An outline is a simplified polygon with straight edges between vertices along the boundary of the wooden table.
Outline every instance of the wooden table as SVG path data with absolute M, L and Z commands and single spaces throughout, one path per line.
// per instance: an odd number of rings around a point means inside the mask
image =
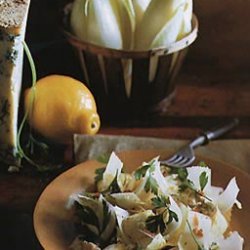
M 237 117 L 241 120 L 238 128 L 227 134 L 224 138 L 250 138 L 250 75 L 249 71 L 250 61 L 249 51 L 250 27 L 248 20 L 250 1 L 243 1 L 239 3 L 233 0 L 227 1 L 208 0 L 195 1 L 195 10 L 200 22 L 200 29 L 199 38 L 189 52 L 188 57 L 177 80 L 177 93 L 173 104 L 165 116 L 146 120 L 113 124 L 104 124 L 99 133 L 120 135 L 149 136 L 164 138 L 190 139 L 197 135 L 202 129 L 209 128 Z M 32 215 L 35 204 L 39 196 L 47 184 L 60 173 L 38 174 L 33 171 L 26 170 L 16 174 L 9 174 L 3 171 L 0 174 L 0 224 L 1 230 L 0 243 L 1 249 L 27 249 L 40 249 L 39 245 L 34 235 L 32 220 Z M 31 47 L 37 67 L 39 77 L 52 73 L 65 74 L 81 79 L 81 71 L 72 50 L 62 37 L 54 21 L 58 17 L 54 15 L 64 1 L 33 0 L 32 3 L 27 35 L 27 40 Z M 30 77 L 28 66 L 25 62 L 24 79 L 24 88 L 29 85 Z M 53 43 L 47 44 L 51 39 L 58 42 Z M 48 45 L 43 47 L 41 41 Z
M 107 134 L 143 136 L 150 136 L 162 138 L 190 139 L 195 136 L 204 128 L 208 128 L 216 125 L 219 123 L 231 120 L 234 117 L 239 117 L 240 121 L 239 127 L 225 136 L 224 138 L 250 138 L 250 85 L 248 79 L 240 79 L 239 76 L 230 80 L 221 76 L 212 77 L 206 73 L 192 74 L 183 72 L 178 79 L 177 95 L 173 105 L 170 107 L 167 115 L 153 120 L 127 122 L 127 124 L 107 125 L 101 128 L 100 133 Z M 39 245 L 35 238 L 32 223 L 32 213 L 36 202 L 43 189 L 52 179 L 60 173 L 46 174 L 41 175 L 37 174 L 32 171 L 26 171 L 16 174 L 0 173 L 0 191 L 1 195 L 0 200 L 0 222 L 1 230 L 0 245 L 6 244 L 6 249 L 39 249 Z

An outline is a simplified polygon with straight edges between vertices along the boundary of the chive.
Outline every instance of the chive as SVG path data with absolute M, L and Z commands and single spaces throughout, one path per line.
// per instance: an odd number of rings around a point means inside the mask
M 23 43 L 24 50 L 26 54 L 30 65 L 32 76 L 32 90 L 33 94 L 31 95 L 28 109 L 26 110 L 23 118 L 21 122 L 20 126 L 18 130 L 17 137 L 17 148 L 18 154 L 21 159 L 24 158 L 27 162 L 33 166 L 34 166 L 40 171 L 45 171 L 50 169 L 49 167 L 40 165 L 33 161 L 24 151 L 21 145 L 21 136 L 26 122 L 29 114 L 30 110 L 32 110 L 34 100 L 35 92 L 35 85 L 37 81 L 36 67 L 29 49 L 25 41 L 21 42 Z

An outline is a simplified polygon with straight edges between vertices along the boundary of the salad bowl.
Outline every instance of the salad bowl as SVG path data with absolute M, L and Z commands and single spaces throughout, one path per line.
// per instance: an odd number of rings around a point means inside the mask
M 105 164 L 97 161 L 91 160 L 80 164 L 63 173 L 48 185 L 40 197 L 36 205 L 34 213 L 34 226 L 37 237 L 43 247 L 47 250 L 64 250 L 68 249 L 73 240 L 77 236 L 74 225 L 74 211 L 68 208 L 69 198 L 72 194 L 81 192 L 85 190 L 90 191 L 94 191 L 94 178 L 96 169 L 105 166 Z M 233 166 L 223 162 L 201 156 L 197 156 L 197 162 L 204 161 L 212 169 L 212 184 L 218 186 L 225 187 L 229 180 L 235 176 L 240 190 L 238 199 L 242 204 L 242 210 L 233 209 L 232 218 L 230 229 L 238 231 L 240 235 L 244 238 L 244 249 L 249 249 L 250 245 L 249 229 L 250 213 L 250 197 L 248 194 L 248 190 L 250 179 L 249 175 Z M 122 152 L 118 154 L 119 157 L 124 164 L 126 171 L 131 172 L 137 168 L 143 161 L 147 161 L 159 155 L 163 158 L 169 157 L 169 152 L 158 150 L 142 151 L 132 151 Z

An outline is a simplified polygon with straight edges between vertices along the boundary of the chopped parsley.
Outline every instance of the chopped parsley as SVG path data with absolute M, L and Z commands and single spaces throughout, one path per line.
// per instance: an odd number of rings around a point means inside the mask
M 118 174 L 118 172 L 112 182 L 108 188 L 105 192 L 109 192 L 110 194 L 115 193 L 120 193 L 121 191 L 120 187 L 119 186 L 117 180 Z
M 100 203 L 103 205 L 98 208 L 102 208 L 102 212 L 103 214 L 101 222 L 98 216 L 99 210 L 95 210 L 91 207 L 82 205 L 75 201 L 76 214 L 78 221 L 76 225 L 76 229 L 79 235 L 79 238 L 84 241 L 85 240 L 91 242 L 95 242 L 99 247 L 104 248 L 111 243 L 114 243 L 114 239 L 116 234 L 116 223 L 111 223 L 112 220 L 115 220 L 114 216 L 110 210 L 106 200 L 98 200 L 94 198 L 93 199 L 96 203 Z M 106 228 L 112 224 L 113 229 L 112 227 L 107 236 L 106 234 Z
M 107 164 L 109 160 L 109 157 L 111 157 L 107 154 L 101 154 L 103 155 L 99 155 L 97 158 L 97 161 L 101 163 Z
M 174 220 L 178 222 L 178 218 L 177 214 L 168 208 L 167 207 L 164 211 L 159 214 L 151 216 L 150 215 L 146 221 L 146 226 L 149 231 L 153 233 L 157 233 L 159 232 L 163 234 L 167 228 L 167 225 L 171 223 Z
M 158 190 L 159 186 L 156 179 L 154 178 L 152 174 L 155 170 L 155 164 L 158 159 L 156 158 L 155 157 L 152 161 L 144 165 L 135 171 L 134 174 L 136 180 L 140 180 L 142 178 L 146 176 L 146 178 L 147 178 L 146 183 L 144 187 L 145 192 L 151 192 L 157 195 L 158 194 Z M 146 175 L 148 173 L 147 177 Z
M 148 230 L 151 232 L 155 233 L 159 232 L 164 233 L 164 232 L 166 229 L 168 224 L 169 224 L 174 220 L 178 222 L 178 218 L 177 214 L 173 211 L 169 209 L 170 203 L 169 198 L 167 198 L 164 196 L 158 196 L 151 199 L 153 205 L 155 209 L 161 208 L 165 208 L 162 212 L 156 215 L 151 216 L 150 215 L 146 221 L 146 225 Z
M 198 164 L 198 166 L 203 167 L 207 167 L 207 165 L 204 161 L 200 161 Z
M 197 194 L 204 197 L 205 198 L 210 201 L 211 201 L 211 199 L 205 196 L 194 187 L 194 183 L 186 177 L 188 177 L 188 172 L 186 168 L 170 168 L 170 174 L 177 174 L 177 177 L 181 182 L 179 186 L 179 191 L 182 192 L 189 188 L 190 189 L 194 191 Z M 203 171 L 199 178 L 201 189 L 202 192 L 208 181 L 208 176 L 207 176 L 205 171 Z
M 157 182 L 154 177 L 151 176 L 153 175 L 149 175 L 149 177 L 148 177 L 144 188 L 146 192 L 150 192 L 150 191 L 155 194 L 157 195 L 158 194 L 158 190 L 159 186 Z
M 201 173 L 199 178 L 200 188 L 201 186 L 201 191 L 203 191 L 208 182 L 208 177 L 206 172 L 205 171 Z
M 152 165 L 146 164 L 148 165 L 145 165 L 135 171 L 134 175 L 136 180 L 140 180 L 142 178 L 146 175 L 146 173 L 151 166 Z
M 103 175 L 105 171 L 106 168 L 104 166 L 103 168 L 99 168 L 95 170 L 95 175 L 96 173 L 95 179 L 95 183 L 96 183 L 102 180 L 103 179 Z
M 170 174 L 177 174 L 178 178 L 182 181 L 185 181 L 187 179 L 188 173 L 188 172 L 186 168 L 177 168 L 174 167 L 170 168 Z
M 147 220 L 146 221 L 146 226 L 149 231 L 153 233 L 161 232 L 162 234 L 166 230 L 167 226 L 165 222 L 164 221 L 164 213 L 162 213 L 158 215 L 149 216 Z M 167 212 L 166 210 L 165 212 Z
M 140 180 L 141 178 L 145 177 L 145 176 L 148 170 L 151 174 L 155 169 L 155 163 L 158 159 L 159 158 L 154 158 L 153 160 L 139 168 L 135 171 L 134 175 L 136 180 Z
M 164 196 L 159 196 L 155 197 L 151 199 L 152 203 L 152 205 L 156 208 L 160 208 L 167 207 L 170 203 L 169 198 L 167 198 Z
M 194 186 L 194 184 L 191 180 L 187 179 L 186 179 L 179 185 L 179 189 L 181 192 L 186 190 L 188 188 L 194 190 L 192 191 L 197 191 Z

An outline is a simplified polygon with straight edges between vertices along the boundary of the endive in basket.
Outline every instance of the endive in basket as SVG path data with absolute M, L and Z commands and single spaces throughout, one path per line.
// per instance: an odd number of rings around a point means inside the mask
M 132 0 L 76 0 L 73 4 L 71 15 L 71 25 L 73 33 L 80 39 L 84 41 L 92 43 L 100 46 L 107 47 L 115 49 L 131 49 L 133 45 L 132 43 L 135 26 L 135 16 L 134 9 L 132 4 Z
M 73 4 L 71 15 L 71 24 L 72 30 L 76 36 L 80 39 L 100 46 L 113 48 L 118 49 L 122 49 L 122 35 L 120 29 L 119 24 L 112 5 L 112 1 L 108 0 L 76 0 Z
M 132 0 L 111 0 L 112 5 L 114 11 L 116 15 L 116 19 L 118 23 L 122 37 L 123 45 L 123 49 L 128 50 L 133 49 L 133 40 L 136 22 L 134 9 L 133 5 Z
M 184 30 L 187 31 L 186 25 L 190 22 L 190 29 L 188 32 L 191 30 L 191 17 L 185 12 L 189 13 L 192 12 L 192 4 L 189 4 L 190 0 L 155 0 L 151 1 L 148 7 L 145 12 L 141 21 L 137 26 L 135 33 L 135 50 L 146 50 L 151 49 L 157 47 L 169 46 L 171 43 L 175 42 L 180 35 Z M 183 24 L 185 19 L 185 25 Z
M 140 23 L 137 25 L 135 33 L 135 50 L 145 50 L 162 47 L 167 47 L 173 43 L 187 35 L 191 30 L 192 6 L 192 0 L 155 0 L 150 2 L 150 3 L 146 10 Z M 149 82 L 152 82 L 155 78 L 158 66 L 159 56 L 151 56 L 150 60 L 149 69 L 149 77 L 148 75 Z M 175 64 L 177 58 L 177 54 L 173 54 L 173 59 L 171 63 L 171 69 Z
M 136 22 L 137 24 L 141 21 L 145 11 L 146 11 L 147 8 L 151 0 L 133 0 L 133 4 L 136 18 Z
M 185 36 L 189 33 L 191 32 L 192 28 L 192 24 L 191 19 L 192 21 L 193 5 L 193 0 L 187 0 L 185 5 L 184 8 L 184 15 L 183 17 L 181 29 L 177 39 L 178 40 L 182 39 Z

